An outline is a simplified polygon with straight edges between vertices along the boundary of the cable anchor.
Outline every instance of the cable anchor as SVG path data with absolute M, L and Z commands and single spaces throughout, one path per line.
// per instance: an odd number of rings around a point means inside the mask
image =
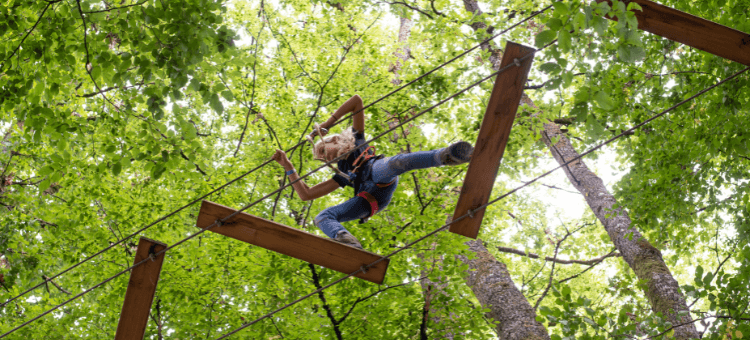
M 518 58 L 514 58 L 513 62 L 517 67 L 521 67 L 521 63 L 519 59 Z

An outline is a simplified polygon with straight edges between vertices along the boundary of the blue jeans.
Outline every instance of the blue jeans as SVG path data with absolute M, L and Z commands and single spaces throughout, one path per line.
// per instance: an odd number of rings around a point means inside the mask
M 398 155 L 377 160 L 372 163 L 371 177 L 364 181 L 362 189 L 375 197 L 378 202 L 380 212 L 389 204 L 398 183 L 398 176 L 411 170 L 428 168 L 442 165 L 439 159 L 439 153 L 442 149 L 428 151 L 422 151 Z M 319 227 L 328 237 L 333 238 L 341 231 L 348 231 L 341 223 L 365 218 L 369 216 L 371 211 L 370 203 L 364 198 L 356 196 L 343 203 L 326 209 L 319 213 L 314 220 L 315 225 Z M 396 183 L 384 188 L 377 187 L 376 183 L 389 183 L 394 180 Z

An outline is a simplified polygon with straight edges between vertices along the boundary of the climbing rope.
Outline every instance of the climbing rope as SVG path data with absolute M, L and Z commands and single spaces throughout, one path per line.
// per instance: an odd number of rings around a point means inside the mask
M 94 258 L 132 238 L 159 223 L 169 218 L 200 201 L 234 183 L 269 164 L 273 161 L 270 159 L 260 165 L 233 179 L 223 185 L 169 213 L 148 225 L 113 243 L 92 255 L 56 274 L 47 278 L 38 284 L 7 300 L 0 305 L 1 308 L 32 291 L 63 275 Z M 510 30 L 539 15 L 550 9 L 553 5 L 549 5 L 504 30 L 499 33 L 484 40 L 477 45 L 440 65 L 415 79 L 396 89 L 390 92 L 359 110 L 348 115 L 333 124 L 334 127 L 355 114 L 361 112 L 365 109 L 374 105 L 431 74 L 495 38 L 506 33 Z M 287 153 L 291 152 L 306 142 L 303 141 L 284 151 Z M 331 166 L 329 161 L 326 165 Z

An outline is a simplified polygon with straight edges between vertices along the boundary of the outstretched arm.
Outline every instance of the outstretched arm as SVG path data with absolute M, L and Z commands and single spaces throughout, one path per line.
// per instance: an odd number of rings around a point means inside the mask
M 308 187 L 308 185 L 301 180 L 292 184 L 293 188 L 301 200 L 306 201 L 318 198 L 328 194 L 339 188 L 339 184 L 334 179 L 330 179 L 312 187 Z M 281 150 L 277 150 L 272 159 L 278 162 L 284 169 L 286 171 L 294 170 L 294 167 L 288 159 L 285 153 Z M 295 172 L 289 176 L 290 181 L 294 181 L 300 178 L 299 174 Z
M 354 95 L 338 108 L 326 122 L 320 125 L 323 128 L 329 129 L 337 121 L 345 115 L 351 112 L 356 112 L 353 117 L 353 127 L 356 131 L 364 133 L 365 125 L 365 121 L 363 101 L 359 95 Z

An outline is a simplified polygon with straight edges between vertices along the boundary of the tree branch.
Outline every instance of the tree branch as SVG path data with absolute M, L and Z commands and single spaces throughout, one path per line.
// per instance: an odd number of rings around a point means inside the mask
M 70 295 L 72 294 L 61 287 L 56 283 L 52 280 L 47 277 L 46 275 L 42 275 L 42 277 L 45 282 L 49 282 L 53 284 L 57 289 L 64 293 L 68 295 Z
M 5 66 L 5 62 L 9 60 L 16 54 L 30 34 L 35 30 L 39 23 L 42 19 L 48 8 L 55 3 L 62 1 L 63 0 L 59 0 L 55 1 L 49 1 L 45 7 L 35 23 L 30 30 L 28 30 L 25 36 L 24 36 L 19 44 L 13 51 L 4 61 L 2 65 L 0 65 L 0 72 L 3 68 Z
M 95 11 L 83 12 L 81 13 L 89 14 L 107 12 L 136 6 L 139 6 L 148 2 L 148 0 L 144 0 L 144 1 L 137 3 L 129 5 L 118 7 L 103 10 Z
M 318 295 L 323 304 L 323 308 L 326 310 L 327 316 L 331 322 L 333 326 L 334 331 L 336 335 L 338 340 L 343 340 L 342 334 L 339 328 L 339 322 L 335 318 L 330 307 L 327 302 L 324 294 L 322 290 L 322 285 L 320 284 L 319 277 L 315 269 L 315 265 L 310 263 L 308 266 L 311 270 L 314 286 L 319 290 Z
M 419 13 L 427 17 L 432 20 L 434 19 L 430 14 L 416 7 L 410 5 L 405 2 L 398 1 L 390 2 L 386 1 L 382 1 L 382 3 L 384 3 L 392 5 L 401 5 L 418 12 Z M 433 9 L 434 11 L 434 7 L 433 5 Z M 441 13 L 435 12 L 439 14 Z
M 93 76 L 89 68 L 89 64 L 93 70 L 93 66 L 90 62 L 90 57 L 87 40 L 87 27 L 83 11 L 82 10 L 80 0 L 76 0 L 77 5 L 79 12 L 83 25 L 84 40 L 84 44 L 86 55 L 86 63 L 84 66 L 84 68 L 91 79 L 94 85 L 105 100 L 111 104 L 115 108 L 119 111 L 119 107 L 112 102 L 104 93 L 97 83 Z
M 612 257 L 619 257 L 622 255 L 613 251 L 610 253 L 603 256 L 588 260 L 566 260 L 558 259 L 554 257 L 545 257 L 544 259 L 545 261 L 554 262 L 560 264 L 574 264 L 591 265 L 596 264 L 607 258 Z M 541 257 L 539 255 L 532 253 L 528 253 L 521 250 L 507 247 L 498 246 L 497 249 L 502 252 L 507 253 L 515 254 L 531 258 L 538 259 Z

